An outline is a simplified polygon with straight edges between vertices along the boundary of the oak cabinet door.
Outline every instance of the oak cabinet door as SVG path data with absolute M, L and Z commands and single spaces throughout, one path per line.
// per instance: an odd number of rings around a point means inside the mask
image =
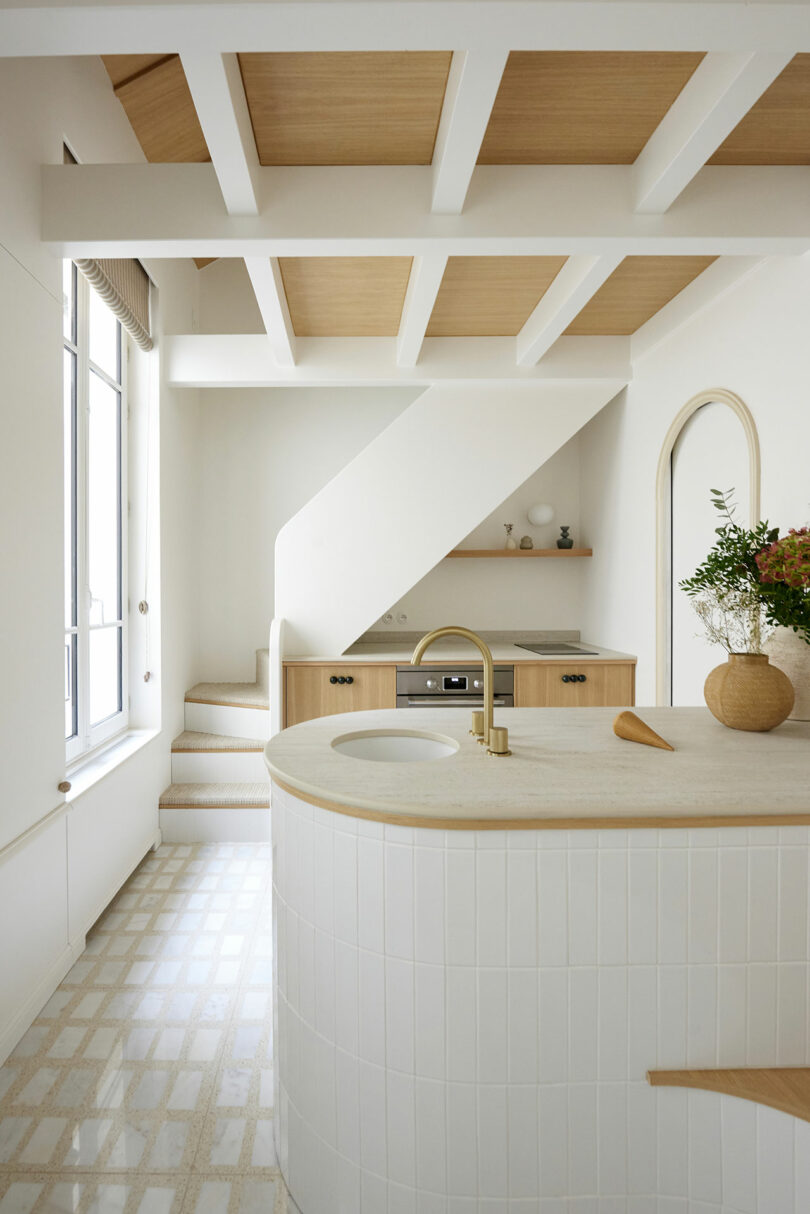
M 635 669 L 633 663 L 539 663 L 515 665 L 515 707 L 599 707 L 608 706 L 626 707 L 634 705 L 634 679 Z
M 346 712 L 396 707 L 396 666 L 332 664 L 317 665 L 285 666 L 285 726 L 290 726 L 313 718 Z M 331 681 L 341 679 L 347 680 L 342 683 Z

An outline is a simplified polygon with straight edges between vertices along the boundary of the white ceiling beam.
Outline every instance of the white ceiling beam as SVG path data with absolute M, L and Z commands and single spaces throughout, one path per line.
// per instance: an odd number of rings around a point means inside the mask
M 274 358 L 280 366 L 293 366 L 296 356 L 296 341 L 278 261 L 275 257 L 245 257 L 245 263 L 255 294 Z
M 559 272 L 517 335 L 516 342 L 517 363 L 522 366 L 536 365 L 615 269 L 622 260 L 621 255 L 591 257 L 579 255 L 570 257 Z
M 257 215 L 260 208 L 252 175 L 259 162 L 237 56 L 233 54 L 224 55 L 211 52 L 184 51 L 181 55 L 181 62 L 228 213 L 232 215 Z
M 438 382 L 561 382 L 616 379 L 620 386 L 630 380 L 629 339 L 625 337 L 562 338 L 537 367 L 518 367 L 514 360 L 514 338 L 427 338 L 418 367 L 410 368 L 395 364 L 395 338 L 299 338 L 297 344 L 298 359 L 296 365 L 279 366 L 273 359 L 264 335 L 190 335 L 164 336 L 164 354 L 170 382 L 179 386 L 209 387 L 336 386 L 345 385 L 422 387 Z
M 447 257 L 442 255 L 424 255 L 414 257 L 412 264 L 400 322 L 397 344 L 397 365 L 404 367 L 414 367 L 418 362 L 425 335 L 447 263 Z
M 504 48 L 488 51 L 455 51 L 453 55 L 434 150 L 432 212 L 445 214 L 459 214 L 462 210 L 508 55 Z
M 636 211 L 644 213 L 662 213 L 668 209 L 792 58 L 792 54 L 729 53 L 712 53 L 703 59 L 640 153 L 635 163 Z
M 183 0 L 169 5 L 158 0 L 123 3 L 118 0 L 57 0 L 35 5 L 23 0 L 0 0 L 0 56 L 74 55 L 179 52 L 191 42 L 200 51 L 209 51 L 444 50 L 461 45 L 471 50 L 636 50 L 810 52 L 810 9 L 807 4 L 764 0 L 748 3 L 737 0 L 648 0 L 463 0 L 337 0 L 303 3 L 298 0 L 253 0 L 249 3 Z
M 721 257 L 700 274 L 639 328 L 630 338 L 631 359 L 634 363 L 648 354 L 680 328 L 738 286 L 769 259 L 761 257 Z
M 272 174 L 272 187 L 258 217 L 227 216 L 212 166 L 204 164 L 113 165 L 45 166 L 42 171 L 42 238 L 56 255 L 67 257 L 156 257 L 442 255 L 793 255 L 810 249 L 810 173 L 806 167 L 706 167 L 675 206 L 662 216 L 639 215 L 632 210 L 631 166 L 479 166 L 475 180 L 475 204 L 457 216 L 435 216 L 427 210 L 429 166 L 258 169 L 260 193 L 264 174 Z

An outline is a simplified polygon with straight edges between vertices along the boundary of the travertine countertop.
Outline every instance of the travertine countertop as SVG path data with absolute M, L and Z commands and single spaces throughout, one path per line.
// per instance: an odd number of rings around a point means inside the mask
M 508 725 L 513 756 L 493 759 L 467 733 L 470 715 L 467 709 L 420 709 L 359 712 L 315 719 L 283 731 L 270 740 L 264 753 L 272 778 L 328 807 L 359 810 L 359 815 L 394 821 L 411 819 L 438 826 L 668 825 L 711 824 L 706 819 L 731 820 L 752 816 L 780 819 L 803 815 L 810 823 L 810 722 L 787 722 L 768 734 L 727 730 L 704 708 L 640 708 L 637 713 L 676 748 L 672 753 L 624 741 L 612 734 L 615 708 L 496 709 L 496 724 Z M 447 758 L 416 762 L 376 762 L 347 757 L 331 748 L 332 739 L 357 730 L 422 730 L 451 737 L 459 743 L 459 751 Z
M 284 662 L 323 664 L 336 663 L 372 663 L 405 665 L 409 663 L 416 643 L 392 642 L 358 642 L 341 655 L 300 656 L 285 655 Z M 577 640 L 570 642 L 588 653 L 559 655 L 539 655 L 510 642 L 496 641 L 489 642 L 493 658 L 496 663 L 554 662 L 565 663 L 588 661 L 637 661 L 634 656 Z M 435 643 L 427 650 L 422 663 L 427 666 L 440 663 L 480 665 L 481 659 L 477 649 L 467 641 L 450 639 Z

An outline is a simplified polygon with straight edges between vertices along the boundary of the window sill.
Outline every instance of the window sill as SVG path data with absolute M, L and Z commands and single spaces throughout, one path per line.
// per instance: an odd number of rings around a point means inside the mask
M 93 755 L 81 758 L 67 770 L 67 778 L 71 785 L 70 791 L 65 794 L 65 801 L 69 803 L 87 791 L 158 736 L 160 731 L 156 729 L 129 729 Z

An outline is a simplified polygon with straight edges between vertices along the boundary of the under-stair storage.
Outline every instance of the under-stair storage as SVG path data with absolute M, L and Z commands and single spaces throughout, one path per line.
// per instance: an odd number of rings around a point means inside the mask
M 268 650 L 258 650 L 256 683 L 200 683 L 191 688 L 185 696 L 185 729 L 172 743 L 172 784 L 160 797 L 160 827 L 165 842 L 219 842 L 264 841 L 270 838 L 270 787 L 262 751 L 269 735 Z

